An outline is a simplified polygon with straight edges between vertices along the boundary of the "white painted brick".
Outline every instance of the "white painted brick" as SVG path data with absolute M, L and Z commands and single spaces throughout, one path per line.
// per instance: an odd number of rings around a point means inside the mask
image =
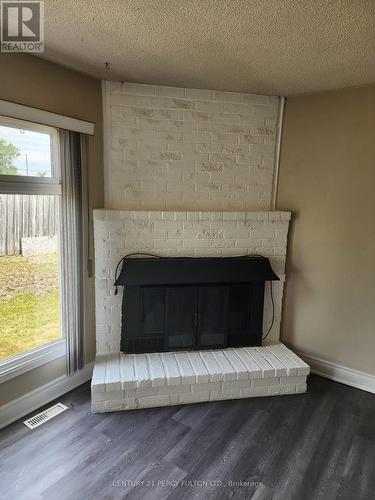
M 258 365 L 254 359 L 248 352 L 244 350 L 240 350 L 237 355 L 238 355 L 241 360 L 247 368 L 249 373 L 249 378 L 254 379 L 263 377 L 262 376 L 262 368 Z
M 158 395 L 160 396 L 155 396 L 143 397 L 137 398 L 136 403 L 137 401 L 137 407 L 142 408 L 152 407 L 165 406 L 169 405 L 169 396 L 164 396 Z
M 130 399 L 126 399 L 114 401 L 109 400 L 105 402 L 105 410 L 110 411 L 114 411 L 127 410 L 134 409 L 137 407 L 136 400 L 132 398 Z
M 94 212 L 94 224 L 96 264 L 95 268 L 97 341 L 97 353 L 118 351 L 120 339 L 122 292 L 115 297 L 113 283 L 115 267 L 122 256 L 133 251 L 145 251 L 171 256 L 227 256 L 260 252 L 271 257 L 271 265 L 281 278 L 285 268 L 285 255 L 274 256 L 273 240 L 255 238 L 251 237 L 251 231 L 268 230 L 272 235 L 276 230 L 286 232 L 289 221 L 290 214 L 281 212 L 220 212 L 184 211 L 180 212 L 158 211 L 107 211 L 99 210 Z M 274 282 L 273 286 L 275 305 L 275 321 L 268 340 L 278 340 L 281 314 L 283 286 L 283 282 Z M 271 316 L 269 290 L 266 286 L 264 314 L 264 331 L 268 328 Z M 288 366 L 289 374 L 308 374 L 308 365 L 296 367 L 291 360 Z M 285 364 L 281 356 L 285 357 L 285 353 L 278 353 L 280 361 Z M 128 389 L 133 384 L 129 378 Z M 247 357 L 249 363 L 252 357 Z
M 147 359 L 145 355 L 139 355 L 133 357 L 134 361 L 134 367 L 135 377 L 137 381 L 137 386 L 142 387 L 146 387 L 151 385 L 151 380 L 148 367 Z
M 169 404 L 172 405 L 176 405 L 180 404 L 180 394 L 173 394 L 169 396 Z
M 218 101 L 229 102 L 240 102 L 241 100 L 241 94 L 233 92 L 215 91 L 214 94 L 214 99 Z
M 168 108 L 174 108 L 187 110 L 194 109 L 196 108 L 194 100 L 175 98 L 166 98 L 165 101 L 165 107 Z
M 93 392 L 92 395 L 92 401 L 96 402 L 109 401 L 122 400 L 126 398 L 126 394 L 122 391 L 112 391 L 110 392 L 107 391 L 103 392 Z
M 276 346 L 270 345 L 272 346 L 267 346 L 267 349 L 272 352 L 275 356 L 279 358 L 287 368 L 287 375 L 309 375 L 309 369 L 308 365 L 301 360 L 296 356 L 295 358 L 293 354 L 290 350 L 284 350 L 283 348 L 277 349 Z
M 181 383 L 181 376 L 180 371 L 175 358 L 172 353 L 161 353 L 161 357 L 167 378 L 167 385 L 175 385 Z
M 209 401 L 210 395 L 211 394 L 207 391 L 203 391 L 205 392 L 198 392 L 186 393 L 180 394 L 179 401 L 179 403 L 183 404 L 190 403 L 195 403 L 200 402 Z
M 198 352 L 188 352 L 187 355 L 194 371 L 195 375 L 195 379 L 196 383 L 206 383 L 208 382 L 210 378 L 209 373 L 203 361 Z
M 97 355 L 95 363 L 92 378 L 92 392 L 104 392 L 105 390 L 106 365 L 106 360 L 107 356 L 106 354 L 104 355 Z
M 221 388 L 223 391 L 227 391 L 240 389 L 245 388 L 250 388 L 252 382 L 248 379 L 244 380 L 225 381 L 221 383 Z
M 271 395 L 294 394 L 306 391 L 306 376 L 294 376 L 274 377 L 254 379 L 249 372 L 246 379 L 234 380 L 223 380 L 223 376 L 220 372 L 221 366 L 217 364 L 214 357 L 210 351 L 195 352 L 177 353 L 181 359 L 177 365 L 175 353 L 165 353 L 161 355 L 168 366 L 171 377 L 175 379 L 172 385 L 155 385 L 152 380 L 154 375 L 156 379 L 161 379 L 160 360 L 156 355 L 119 355 L 114 353 L 107 356 L 97 356 L 95 375 L 92 382 L 92 411 L 110 411 L 189 403 L 212 400 L 218 400 Z M 241 355 L 236 358 L 232 357 L 236 353 L 240 354 L 246 351 L 255 355 L 258 360 L 257 366 L 261 365 L 260 358 L 264 356 L 268 357 L 270 352 L 266 346 L 262 348 L 248 348 L 228 349 L 224 351 L 215 351 L 216 356 L 221 352 L 229 353 L 232 360 L 233 373 L 238 376 L 233 364 L 241 363 Z M 135 382 L 135 386 L 121 390 L 97 390 L 103 383 L 110 380 L 121 387 L 126 381 L 123 377 L 128 377 L 127 381 Z M 304 368 L 304 362 L 295 355 L 282 344 L 271 345 L 274 353 L 290 354 L 296 364 Z M 110 360 L 110 375 L 102 369 L 106 364 L 106 359 Z M 184 383 L 187 379 L 191 380 L 191 371 L 189 367 L 194 367 L 193 383 Z M 208 382 L 208 371 L 211 375 L 210 380 L 221 379 Z M 182 360 L 183 356 L 188 361 L 187 366 Z M 148 364 L 147 372 L 144 363 L 146 359 Z M 114 366 L 117 359 L 118 369 Z M 134 380 L 138 373 L 140 378 Z M 203 374 L 204 378 L 200 379 L 199 375 Z M 163 368 L 167 378 L 167 370 Z M 114 380 L 117 372 L 118 380 Z M 205 365 L 201 360 L 205 359 Z
M 268 394 L 271 395 L 276 395 L 280 394 L 280 385 L 268 385 L 267 388 Z M 289 386 L 283 386 L 286 388 L 284 389 L 286 392 L 288 387 L 289 389 Z
M 257 387 L 264 386 L 268 387 L 270 386 L 279 385 L 280 381 L 280 378 L 278 377 L 272 377 L 268 378 L 254 379 L 251 381 L 251 387 Z
M 109 354 L 107 358 L 107 365 L 105 381 L 106 381 L 106 391 L 110 392 L 113 391 L 117 391 L 121 389 L 120 372 L 120 353 L 114 354 Z
M 210 90 L 192 89 L 185 89 L 185 97 L 192 99 L 199 99 L 212 100 L 213 98 L 214 91 Z
M 227 390 L 213 391 L 209 393 L 210 399 L 211 401 L 216 400 L 234 399 L 242 397 L 241 396 L 241 389 L 233 389 L 231 390 Z
M 180 98 L 184 97 L 185 89 L 183 88 L 170 87 L 162 86 L 156 86 L 155 88 L 155 92 L 157 96 L 171 97 L 176 98 Z
M 142 95 L 151 96 L 155 94 L 155 87 L 151 85 L 140 84 L 130 83 L 122 83 L 116 90 L 115 88 L 115 92 L 126 94 L 137 95 Z
M 298 383 L 296 386 L 296 393 L 301 393 L 306 392 L 307 388 L 307 384 L 306 382 L 304 383 Z
M 280 385 L 297 384 L 305 384 L 306 382 L 306 375 L 303 375 L 299 376 L 290 376 L 280 377 Z
M 223 351 L 219 350 L 215 351 L 213 349 L 212 354 L 221 371 L 223 375 L 223 378 L 222 376 L 223 381 L 228 382 L 233 381 L 237 379 L 237 374 L 229 360 Z
M 265 104 L 265 105 L 269 104 L 269 99 L 267 96 L 251 94 L 241 94 L 241 98 L 242 102 L 254 104 Z M 277 105 L 277 101 L 273 103 Z
M 256 349 L 248 348 L 244 348 L 244 349 L 254 360 L 261 370 L 262 376 L 264 378 L 269 378 L 275 376 L 276 376 L 276 374 L 275 370 L 269 363 Z
M 241 389 L 241 397 L 260 397 L 269 395 L 268 388 L 268 386 L 258 386 L 260 387 L 255 387 L 245 388 Z
M 214 382 L 221 381 L 224 376 L 221 368 L 216 361 L 212 353 L 208 351 L 199 351 L 199 354 L 206 368 L 209 375 L 209 381 Z
M 154 396 L 168 396 L 188 392 L 192 392 L 192 386 L 189 384 L 181 384 L 177 385 L 173 385 L 161 386 L 156 387 L 152 385 L 148 387 L 140 387 L 124 392 L 126 398 L 134 398 Z
M 196 383 L 191 385 L 191 392 L 203 392 L 221 390 L 222 384 L 221 382 L 211 382 L 207 383 Z
M 245 364 L 242 361 L 238 355 L 236 354 L 235 349 L 229 349 L 223 351 L 233 368 L 236 373 L 236 378 L 239 380 L 248 379 L 249 377 L 249 371 Z
M 111 105 L 126 106 L 130 106 L 152 108 L 164 108 L 164 98 L 160 97 L 146 96 L 139 96 L 123 94 L 113 94 L 110 99 Z
M 147 362 L 149 370 L 150 377 L 152 382 L 151 383 L 152 386 L 161 386 L 166 385 L 166 376 L 161 358 L 159 353 L 152 353 L 146 355 L 147 359 Z
M 111 145 L 109 151 L 107 179 L 107 206 L 122 208 L 148 207 L 157 208 L 190 208 L 193 202 L 200 208 L 220 209 L 225 208 L 268 208 L 272 191 L 272 172 L 274 160 L 274 131 L 278 109 L 278 98 L 209 90 L 176 88 L 128 83 L 120 84 L 112 82 L 108 84 L 110 105 L 107 115 L 109 119 L 109 131 L 105 132 Z M 143 164 L 141 172 L 136 162 L 152 158 L 176 163 L 181 175 L 191 164 L 191 158 L 182 153 L 198 151 L 222 154 L 245 155 L 244 159 L 250 164 L 249 143 L 252 153 L 259 155 L 259 163 L 271 167 L 268 177 L 260 170 L 254 174 L 255 178 L 242 179 L 240 184 L 247 188 L 235 191 L 229 181 L 220 182 L 221 197 L 216 193 L 214 183 L 205 185 L 205 190 L 210 196 L 195 196 L 197 186 L 181 183 L 179 189 L 163 196 L 163 190 L 155 183 L 154 190 L 139 188 L 137 180 L 153 180 L 155 166 Z M 158 178 L 166 186 L 169 176 L 168 172 L 159 171 Z M 163 156 L 166 152 L 183 154 L 168 156 Z M 198 191 L 203 192 L 203 188 L 198 186 Z M 257 185 L 262 186 L 257 193 Z
M 185 353 L 176 353 L 174 354 L 181 376 L 181 383 L 184 384 L 193 384 L 195 381 L 195 374 L 192 366 L 189 359 L 186 355 Z
M 272 367 L 274 367 L 276 376 L 279 377 L 287 375 L 287 367 L 271 352 L 260 348 L 256 350 L 262 354 L 262 355 Z
M 280 395 L 287 394 L 295 394 L 298 392 L 295 384 L 290 384 L 292 385 L 282 385 L 281 384 L 279 393 Z
M 92 412 L 105 412 L 106 410 L 105 401 L 100 402 L 92 401 L 91 406 Z

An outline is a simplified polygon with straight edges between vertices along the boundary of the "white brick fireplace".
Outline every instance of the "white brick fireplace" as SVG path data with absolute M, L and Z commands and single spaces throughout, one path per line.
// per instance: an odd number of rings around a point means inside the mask
M 281 280 L 273 283 L 273 293 L 275 305 L 275 321 L 268 340 L 278 341 L 280 332 L 281 308 L 284 280 L 287 237 L 290 216 L 289 212 L 158 212 L 95 210 L 94 215 L 96 286 L 96 337 L 97 353 L 114 352 L 119 351 L 120 341 L 121 313 L 122 293 L 114 294 L 114 274 L 117 263 L 124 255 L 134 252 L 149 252 L 162 256 L 215 257 L 235 256 L 249 254 L 260 254 L 269 258 L 273 269 Z M 268 329 L 271 322 L 271 306 L 268 285 L 265 296 L 264 331 Z
M 103 86 L 105 132 L 106 209 L 94 210 L 96 309 L 96 337 L 97 355 L 92 384 L 92 411 L 107 411 L 232 398 L 305 392 L 308 366 L 279 342 L 288 229 L 291 213 L 269 210 L 273 188 L 278 98 L 274 97 L 107 82 Z M 148 252 L 162 256 L 221 257 L 260 254 L 268 258 L 280 281 L 273 283 L 275 320 L 264 347 L 172 353 L 133 355 L 120 353 L 122 289 L 117 296 L 113 285 L 116 265 L 123 256 L 133 252 Z M 267 283 L 265 294 L 263 331 L 267 331 L 272 319 L 270 291 Z

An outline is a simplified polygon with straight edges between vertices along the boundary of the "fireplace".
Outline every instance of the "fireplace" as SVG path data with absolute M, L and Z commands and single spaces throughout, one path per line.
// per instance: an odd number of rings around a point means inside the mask
M 94 210 L 97 353 L 91 385 L 93 411 L 101 412 L 231 399 L 301 393 L 306 391 L 306 379 L 310 368 L 291 351 L 279 341 L 287 236 L 290 213 L 280 212 L 182 212 Z M 117 281 L 116 265 L 124 254 L 125 258 Z M 158 258 L 139 258 L 141 252 L 162 256 Z M 114 294 L 114 281 L 123 288 L 122 293 Z M 265 257 L 234 257 L 246 254 L 261 255 Z
M 121 338 L 121 351 L 128 353 L 143 353 L 188 350 L 217 349 L 246 346 L 261 346 L 265 282 L 280 280 L 272 269 L 268 258 L 257 256 L 246 257 L 198 258 L 128 258 L 124 259 L 120 275 L 116 281 L 116 286 L 123 286 Z

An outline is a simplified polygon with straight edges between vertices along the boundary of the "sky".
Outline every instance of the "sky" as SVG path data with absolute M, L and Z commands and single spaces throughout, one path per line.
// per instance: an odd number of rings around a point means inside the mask
M 51 177 L 51 165 L 50 138 L 49 134 L 3 126 L 0 125 L 0 138 L 18 147 L 21 153 L 19 157 L 15 160 L 14 164 L 18 171 L 18 175 L 36 176 L 40 172 L 45 172 L 45 177 Z

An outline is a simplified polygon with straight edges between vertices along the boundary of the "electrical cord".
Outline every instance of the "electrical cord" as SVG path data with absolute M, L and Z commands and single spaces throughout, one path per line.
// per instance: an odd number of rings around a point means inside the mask
M 138 255 L 151 257 L 159 259 L 163 257 L 152 253 L 144 252 L 135 252 L 127 254 L 121 258 L 116 267 L 115 272 L 115 295 L 119 294 L 118 293 L 118 285 L 116 284 L 118 276 L 118 271 L 119 267 L 127 258 Z M 272 281 L 270 281 L 270 294 L 272 309 L 272 315 L 270 327 L 268 328 L 267 333 L 262 336 L 262 341 L 266 339 L 270 333 L 274 324 L 275 314 L 275 307 L 273 295 L 273 288 Z M 259 254 L 247 254 L 246 255 L 234 256 L 230 258 L 261 257 L 265 257 Z M 183 257 L 183 258 L 193 259 L 197 257 Z M 164 257 L 167 258 L 172 258 L 170 257 Z
M 275 314 L 275 307 L 273 295 L 273 285 L 271 280 L 270 283 L 270 295 L 272 307 L 272 317 L 270 326 L 267 332 L 263 337 L 262 335 L 262 341 L 266 339 L 271 331 L 274 324 Z
M 160 258 L 162 257 L 155 254 L 143 252 L 132 252 L 134 253 L 130 253 L 121 258 L 116 267 L 115 272 L 115 284 L 114 282 L 115 290 L 115 295 L 119 294 L 118 293 L 118 285 L 116 284 L 118 276 L 117 277 L 119 267 L 125 260 L 126 258 L 137 255 L 142 255 L 151 257 L 156 258 Z

